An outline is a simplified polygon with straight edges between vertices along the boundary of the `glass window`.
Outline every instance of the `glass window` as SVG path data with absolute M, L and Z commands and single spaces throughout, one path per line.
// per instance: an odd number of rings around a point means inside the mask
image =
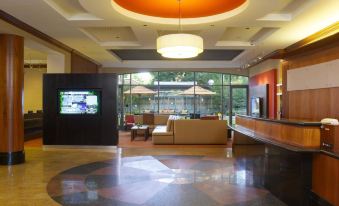
M 121 85 L 123 84 L 123 79 L 124 75 L 118 75 L 118 84 Z
M 248 83 L 248 77 L 235 75 L 232 75 L 231 78 L 231 84 L 234 85 L 247 85 Z
M 124 74 L 123 77 L 123 84 L 126 85 L 130 85 L 130 76 L 132 75 L 128 74 Z
M 217 115 L 221 117 L 222 111 L 222 86 L 197 86 L 195 87 L 196 101 L 196 113 L 201 115 L 199 116 L 213 115 Z
M 230 98 L 230 86 L 223 86 L 223 119 L 228 121 L 229 124 L 230 121 L 230 103 L 231 105 Z
M 131 75 L 132 77 L 131 85 L 153 85 L 157 78 L 157 72 L 144 72 L 140 73 L 135 73 Z
M 162 82 L 194 82 L 194 72 L 159 72 L 159 81 Z
M 231 78 L 230 80 L 231 75 L 227 74 L 223 74 L 223 85 L 230 85 L 231 83 Z
M 120 109 L 124 111 L 124 114 L 131 114 L 131 101 L 130 88 L 129 84 L 127 85 L 123 85 L 122 90 L 123 90 L 123 94 L 122 96 L 123 100 L 122 103 L 123 109 Z
M 211 73 L 201 72 L 197 72 L 196 75 L 196 81 L 198 85 L 207 85 L 211 86 L 218 85 L 222 85 L 222 74 L 218 73 Z
M 150 113 L 156 113 L 158 108 L 157 106 L 158 104 L 156 100 L 157 92 L 157 86 L 151 85 L 147 86 L 143 86 L 137 85 L 136 86 L 132 85 L 133 86 L 128 87 L 128 89 L 125 89 L 124 94 L 126 101 L 125 105 L 126 109 L 125 111 L 128 110 L 133 114 Z
M 172 84 L 168 85 L 162 83 L 160 87 L 159 94 L 159 113 L 162 114 L 179 114 L 186 115 L 194 112 L 194 94 L 191 93 L 190 90 L 191 87 L 195 87 L 192 85 L 179 85 L 181 84 L 175 85 Z
M 238 114 L 246 115 L 247 113 L 247 100 L 248 102 L 247 93 L 247 87 L 243 87 L 239 88 L 232 88 L 232 118 L 231 120 L 234 125 L 235 121 L 235 115 Z
M 193 116 L 217 115 L 227 120 L 229 124 L 234 123 L 234 114 L 247 114 L 247 91 L 248 77 L 227 74 L 206 72 L 192 72 L 174 71 L 172 72 L 147 72 L 119 75 L 118 78 L 119 85 L 118 90 L 118 107 L 120 125 L 122 126 L 123 122 L 123 116 L 127 114 L 157 113 L 164 114 L 188 115 Z

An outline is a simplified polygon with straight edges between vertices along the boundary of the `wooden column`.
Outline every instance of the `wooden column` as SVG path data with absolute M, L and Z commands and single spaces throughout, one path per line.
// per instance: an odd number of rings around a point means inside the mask
M 23 63 L 24 59 L 23 53 L 24 45 L 24 41 L 23 37 L 7 34 L 0 34 L 0 164 L 9 165 L 22 163 L 25 161 L 24 144 L 23 106 L 24 67 Z

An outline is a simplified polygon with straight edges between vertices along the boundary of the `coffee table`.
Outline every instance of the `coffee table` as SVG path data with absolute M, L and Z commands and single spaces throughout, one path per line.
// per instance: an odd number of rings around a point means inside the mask
M 140 131 L 144 131 L 144 135 L 145 139 L 143 140 L 147 141 L 149 137 L 149 126 L 147 125 L 139 125 L 141 126 L 136 125 L 132 127 L 131 130 L 131 141 L 133 141 L 137 135 L 137 132 Z

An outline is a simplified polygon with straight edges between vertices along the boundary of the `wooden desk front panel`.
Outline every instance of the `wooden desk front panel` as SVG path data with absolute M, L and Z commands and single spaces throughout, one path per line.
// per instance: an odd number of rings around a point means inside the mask
M 236 124 L 244 127 L 251 130 L 254 130 L 255 126 L 255 121 L 254 119 L 239 117 L 240 116 L 236 116 Z
M 243 117 L 237 117 L 237 124 L 253 131 L 259 135 L 266 138 L 274 140 L 291 145 L 296 146 L 307 148 L 313 148 L 317 149 L 320 148 L 320 127 L 305 126 L 295 125 L 282 124 L 280 123 L 260 120 Z

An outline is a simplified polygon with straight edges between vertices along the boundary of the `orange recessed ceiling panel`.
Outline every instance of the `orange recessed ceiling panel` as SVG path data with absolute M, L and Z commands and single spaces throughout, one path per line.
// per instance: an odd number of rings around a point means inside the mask
M 238 8 L 244 4 L 247 0 L 181 0 L 181 18 L 195 18 L 211 16 L 228 12 Z M 111 0 L 123 8 L 132 12 L 141 14 L 149 16 L 167 18 L 179 18 L 179 0 Z

